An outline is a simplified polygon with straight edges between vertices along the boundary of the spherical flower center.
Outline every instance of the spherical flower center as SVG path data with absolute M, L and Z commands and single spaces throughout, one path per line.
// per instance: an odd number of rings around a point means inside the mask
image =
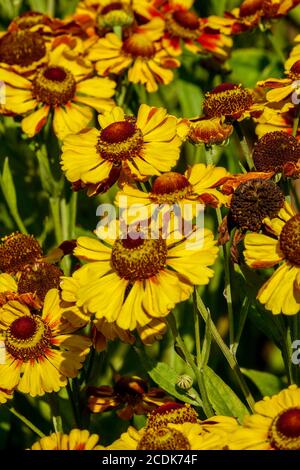
M 245 17 L 253 15 L 259 11 L 262 10 L 263 6 L 264 0 L 246 0 L 240 5 L 240 9 L 239 13 L 240 17 Z
M 287 221 L 282 230 L 280 236 L 280 247 L 284 254 L 287 260 L 293 265 L 300 266 L 300 215 L 298 214 Z
M 291 80 L 299 80 L 300 78 L 300 60 L 299 60 L 295 62 L 291 68 L 289 74 L 289 78 L 291 78 Z
M 11 324 L 10 329 L 11 335 L 16 339 L 25 340 L 31 338 L 34 334 L 36 330 L 36 324 L 35 320 L 31 317 L 27 316 L 25 316 L 16 320 Z
M 145 35 L 138 33 L 133 33 L 130 37 L 125 40 L 123 44 L 123 49 L 124 53 L 130 55 L 134 58 L 138 58 L 151 59 L 155 54 L 155 47 L 152 41 Z
M 235 225 L 239 228 L 243 230 L 259 231 L 261 228 L 263 220 L 267 217 L 272 218 L 277 217 L 279 210 L 284 206 L 284 195 L 274 182 L 260 179 L 254 179 L 240 184 L 232 196 L 230 208 L 230 215 Z
M 230 119 L 237 119 L 241 117 L 244 112 L 250 109 L 253 103 L 253 97 L 251 92 L 240 85 L 234 85 L 229 83 L 225 83 L 220 85 L 207 94 L 204 103 L 204 112 L 207 117 L 211 118 L 224 116 Z
M 200 33 L 200 21 L 196 14 L 187 10 L 177 10 L 174 12 L 170 12 L 165 15 L 166 27 L 167 30 L 171 36 L 178 37 L 184 40 L 195 40 L 199 37 Z
M 173 13 L 173 17 L 176 22 L 181 26 L 188 29 L 193 30 L 197 29 L 199 26 L 199 19 L 196 14 L 187 10 L 178 10 Z
M 182 424 L 187 422 L 194 423 L 198 423 L 198 418 L 197 414 L 193 408 L 189 405 L 184 405 L 177 403 L 170 402 L 160 406 L 153 411 L 151 413 L 148 418 L 147 428 L 151 428 L 158 429 L 161 427 L 167 426 L 169 423 L 176 424 Z
M 282 412 L 274 418 L 269 431 L 269 438 L 271 442 L 272 446 L 279 450 L 300 450 L 300 407 L 292 407 Z
M 123 121 L 119 121 L 111 124 L 104 129 L 100 131 L 100 133 L 97 145 L 97 150 L 100 156 L 105 159 L 113 162 L 114 164 L 119 165 L 123 160 L 132 159 L 139 155 L 143 144 L 143 136 L 141 130 L 137 128 L 134 120 L 129 118 Z
M 3 242 L 0 246 L 0 271 L 14 274 L 21 270 L 28 265 L 33 263 L 42 256 L 42 250 L 37 240 L 32 236 L 17 233 L 13 233 L 2 240 Z
M 41 301 L 43 301 L 48 291 L 53 288 L 59 288 L 60 282 L 60 278 L 63 274 L 62 270 L 58 267 L 54 265 L 47 263 L 43 262 L 39 262 L 27 267 L 21 271 L 20 277 L 18 283 L 18 290 L 19 294 L 26 293 L 35 293 Z
M 76 90 L 76 82 L 72 73 L 68 70 L 62 67 L 56 66 L 49 66 L 39 71 L 33 81 L 33 95 L 38 102 L 52 106 L 59 106 L 67 103 L 74 98 Z
M 115 241 L 112 251 L 112 264 L 119 276 L 132 282 L 149 278 L 156 275 L 165 267 L 167 258 L 167 248 L 165 240 L 161 239 L 145 239 L 131 235 L 128 235 L 127 239 L 119 239 Z
M 183 199 L 191 192 L 192 188 L 188 180 L 185 176 L 175 172 L 168 172 L 156 178 L 153 185 L 151 194 L 151 198 L 155 203 L 160 204 L 173 204 Z
M 46 54 L 46 48 L 44 38 L 37 33 L 28 31 L 15 31 L 5 34 L 0 40 L 0 62 L 2 62 L 12 66 L 16 65 L 24 67 L 27 67 L 41 60 Z
M 265 134 L 255 145 L 253 155 L 253 159 L 255 166 L 258 171 L 269 172 L 269 171 L 280 172 L 284 171 L 284 166 L 288 163 L 297 163 L 300 159 L 300 144 L 295 137 L 289 135 L 285 132 L 281 131 L 276 131 Z
M 187 438 L 180 431 L 166 427 L 155 430 L 149 429 L 147 428 L 144 434 L 137 447 L 137 450 L 190 450 L 190 444 Z
M 41 357 L 50 346 L 51 334 L 50 327 L 37 315 L 26 315 L 13 321 L 9 328 L 7 329 L 5 337 L 5 346 L 8 352 L 16 359 L 22 360 L 24 362 Z

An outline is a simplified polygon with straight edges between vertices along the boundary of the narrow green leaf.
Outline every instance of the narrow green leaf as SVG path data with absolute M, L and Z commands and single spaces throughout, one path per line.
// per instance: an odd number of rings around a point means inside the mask
M 204 370 L 204 379 L 207 391 L 208 397 L 214 410 L 215 410 L 216 414 L 221 415 L 236 417 L 241 423 L 245 415 L 249 414 L 247 409 L 245 405 L 231 389 L 210 367 L 206 366 Z
M 211 347 L 212 338 L 211 325 L 211 319 L 209 309 L 208 311 L 208 315 L 209 313 L 205 327 L 205 333 L 202 350 L 201 353 L 202 358 L 201 359 L 203 368 L 207 365 L 209 358 Z
M 182 116 L 186 118 L 190 118 L 201 115 L 202 106 L 204 98 L 199 86 L 181 79 L 177 80 L 177 85 L 176 89 L 178 98 L 181 108 L 182 112 Z
M 248 377 L 256 386 L 262 395 L 263 396 L 270 396 L 275 394 L 279 392 L 283 388 L 283 384 L 280 378 L 270 373 L 249 369 L 241 369 L 244 375 Z

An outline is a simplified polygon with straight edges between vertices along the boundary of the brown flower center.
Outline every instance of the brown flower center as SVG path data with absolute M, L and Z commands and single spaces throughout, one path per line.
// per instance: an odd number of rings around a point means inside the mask
M 289 135 L 285 132 L 281 131 L 275 131 L 264 135 L 255 145 L 253 155 L 253 159 L 255 166 L 258 171 L 269 172 L 269 171 L 282 172 L 284 169 L 285 164 L 292 162 L 297 163 L 300 159 L 300 144 L 295 137 Z
M 24 67 L 30 66 L 41 60 L 46 54 L 46 48 L 44 38 L 37 33 L 28 31 L 16 31 L 5 34 L 0 40 L 0 62 L 2 62 L 12 66 L 16 65 Z
M 173 17 L 176 22 L 181 26 L 188 29 L 193 30 L 197 29 L 199 26 L 199 19 L 195 13 L 185 10 L 178 10 L 173 13 Z
M 21 270 L 28 265 L 33 263 L 42 256 L 42 250 L 37 240 L 32 236 L 17 233 L 13 233 L 2 240 L 3 242 L 0 246 L 0 271 L 1 271 L 13 274 Z
M 245 111 L 249 110 L 253 103 L 253 97 L 251 92 L 239 85 L 234 85 L 229 83 L 225 83 L 220 85 L 207 94 L 204 103 L 204 112 L 207 117 L 211 118 L 224 116 L 231 119 L 238 119 Z
M 269 431 L 269 437 L 271 444 L 275 449 L 282 450 L 300 450 L 300 407 L 295 407 L 287 409 L 274 418 Z
M 13 321 L 9 328 L 7 329 L 5 337 L 5 346 L 7 350 L 14 358 L 27 362 L 27 361 L 41 357 L 50 346 L 51 334 L 50 327 L 37 315 L 26 315 Z
M 158 429 L 161 427 L 167 426 L 169 423 L 176 424 L 182 424 L 186 422 L 194 423 L 198 423 L 198 417 L 196 412 L 191 406 L 186 404 L 184 405 L 177 403 L 171 402 L 160 406 L 153 411 L 151 413 L 148 418 L 147 428 L 152 427 L 150 428 Z
M 166 23 L 166 28 L 171 36 L 178 37 L 182 39 L 191 40 L 195 40 L 199 37 L 200 33 L 200 21 L 196 14 L 187 10 L 178 10 L 174 12 L 167 13 L 165 17 Z
M 27 30 L 33 27 L 33 26 L 46 24 L 50 22 L 50 18 L 43 14 L 37 12 L 29 11 L 31 12 L 26 12 L 21 15 L 13 20 L 13 24 L 14 22 L 20 30 Z
M 155 203 L 160 204 L 174 204 L 187 196 L 191 191 L 191 186 L 188 180 L 185 176 L 175 172 L 168 172 L 156 178 L 153 185 L 151 194 L 151 198 Z
M 130 37 L 125 40 L 123 44 L 123 49 L 124 53 L 130 55 L 135 58 L 141 58 L 148 59 L 152 58 L 155 54 L 155 47 L 153 43 L 147 36 L 137 33 L 133 33 Z
M 54 265 L 47 263 L 43 262 L 39 262 L 31 266 L 26 267 L 21 273 L 18 283 L 18 291 L 20 294 L 25 293 L 35 293 L 41 301 L 43 301 L 48 291 L 53 288 L 59 288 L 60 282 L 60 278 L 63 274 L 62 270 L 58 267 Z
M 72 73 L 68 70 L 62 67 L 54 66 L 50 66 L 39 71 L 33 81 L 33 95 L 37 101 L 52 106 L 59 106 L 67 103 L 73 99 L 76 91 L 76 82 Z
M 115 241 L 112 251 L 112 264 L 119 276 L 133 282 L 137 280 L 142 280 L 156 275 L 165 267 L 167 258 L 167 248 L 165 240 L 161 239 L 144 239 L 140 237 L 135 238 L 133 235 L 128 235 L 126 239 L 119 239 Z
M 299 80 L 300 78 L 300 60 L 299 60 L 295 62 L 291 68 L 289 73 L 288 75 L 291 80 Z
M 263 221 L 266 217 L 273 218 L 277 216 L 279 211 L 284 206 L 284 195 L 274 182 L 260 179 L 254 179 L 240 184 L 232 196 L 230 208 L 230 215 L 235 225 L 243 230 L 259 231 Z
M 293 265 L 300 266 L 300 216 L 298 213 L 288 221 L 284 226 L 281 232 L 280 237 L 280 247 L 284 254 L 287 260 Z
M 262 10 L 263 6 L 264 0 L 245 0 L 240 6 L 240 11 L 239 13 L 240 17 L 245 17 L 253 15 L 257 12 L 261 10 Z
M 137 450 L 190 450 L 190 444 L 187 438 L 179 431 L 166 427 L 155 430 L 149 429 L 147 428 L 137 447 Z
M 118 166 L 123 160 L 132 159 L 139 155 L 143 144 L 143 136 L 141 130 L 136 127 L 134 120 L 129 118 L 125 120 L 113 123 L 106 127 L 105 129 L 101 130 L 96 148 L 100 156 L 105 159 L 111 161 Z

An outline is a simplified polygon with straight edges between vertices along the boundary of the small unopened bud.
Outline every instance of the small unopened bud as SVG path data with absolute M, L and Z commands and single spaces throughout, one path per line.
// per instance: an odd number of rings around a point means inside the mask
M 187 391 L 192 388 L 193 383 L 193 379 L 188 375 L 187 374 L 183 374 L 183 375 L 178 376 L 176 383 L 177 386 L 182 389 Z

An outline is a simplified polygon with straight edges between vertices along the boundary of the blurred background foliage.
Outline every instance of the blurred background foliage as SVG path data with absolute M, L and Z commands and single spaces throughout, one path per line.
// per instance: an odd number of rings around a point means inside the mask
M 183 117 L 193 117 L 201 114 L 204 94 L 222 81 L 232 81 L 252 88 L 258 80 L 282 76 L 283 66 L 264 33 L 256 30 L 235 38 L 231 57 L 225 73 L 212 68 L 209 60 L 202 57 L 195 57 L 186 52 L 182 58 L 182 66 L 176 73 L 175 80 L 168 86 L 161 87 L 157 93 L 147 95 L 136 87 L 131 106 L 134 112 L 139 101 L 145 101 L 151 105 L 166 107 L 170 113 Z M 39 167 L 34 143 L 22 135 L 18 119 L 0 118 L 0 171 L 3 171 L 6 156 L 14 182 L 19 213 L 29 233 L 34 234 L 43 245 L 45 252 L 54 247 L 53 228 L 48 205 L 48 194 L 42 189 Z M 251 307 L 237 353 L 239 363 L 243 369 L 255 398 L 260 398 L 262 394 L 274 393 L 282 387 L 283 365 L 281 354 L 274 342 L 268 314 L 259 312 L 255 307 Z M 137 375 L 150 380 L 135 348 L 116 342 L 110 343 L 107 352 L 96 354 L 90 381 L 90 385 L 111 384 L 116 371 L 123 375 Z M 29 9 L 65 17 L 74 11 L 78 0 L 0 0 L 0 30 L 4 30 L 14 17 Z M 223 294 L 224 286 L 223 262 L 221 254 L 215 266 L 215 276 L 203 293 L 203 298 L 222 336 L 226 339 L 228 330 L 226 301 Z M 37 437 L 8 412 L 6 407 L 0 406 L 0 448 L 25 448 L 33 443 Z M 90 430 L 99 433 L 103 444 L 109 443 L 128 427 L 128 422 L 122 421 L 112 412 L 90 417 L 86 411 L 83 391 L 81 395 L 81 406 L 83 423 L 88 423 Z M 47 435 L 51 430 L 49 396 L 34 399 L 15 393 L 14 407 L 23 413 Z M 116 187 L 104 195 L 91 200 L 83 193 L 79 195 L 79 204 L 75 236 L 89 234 L 97 225 L 96 210 L 99 203 L 113 201 Z M 171 333 L 167 333 L 162 341 L 146 348 L 147 355 L 155 361 L 164 362 L 178 373 L 188 372 L 184 361 L 174 351 L 174 345 Z M 297 8 L 284 19 L 274 25 L 274 35 L 282 50 L 287 54 L 300 25 L 300 8 Z M 239 162 L 241 150 L 238 140 L 233 138 L 228 145 L 217 149 L 214 154 L 214 163 L 227 167 L 232 172 L 240 172 Z M 179 320 L 180 330 L 190 350 L 194 347 L 192 303 L 187 302 L 178 306 L 175 313 Z M 239 390 L 223 357 L 213 343 L 208 365 L 239 395 Z M 232 0 L 195 1 L 195 7 L 201 16 L 212 14 L 222 15 L 224 11 L 239 5 L 240 1 Z M 235 318 L 238 323 L 245 292 L 249 287 L 242 282 L 240 273 L 232 270 L 233 301 Z M 8 204 L 0 189 L 0 234 L 3 236 L 17 229 Z M 59 393 L 59 406 L 66 433 L 75 425 L 65 389 Z M 186 143 L 178 167 L 182 168 L 184 163 L 205 162 L 205 154 L 199 148 L 195 157 L 195 148 Z M 48 149 L 50 164 L 59 161 L 59 147 L 53 143 Z M 217 225 L 214 211 L 207 211 L 206 224 L 217 233 Z M 144 417 L 136 417 L 132 422 L 139 427 L 144 423 Z M 249 140 L 254 139 L 254 129 L 248 126 L 247 131 Z M 256 289 L 261 280 L 255 279 L 253 284 Z

